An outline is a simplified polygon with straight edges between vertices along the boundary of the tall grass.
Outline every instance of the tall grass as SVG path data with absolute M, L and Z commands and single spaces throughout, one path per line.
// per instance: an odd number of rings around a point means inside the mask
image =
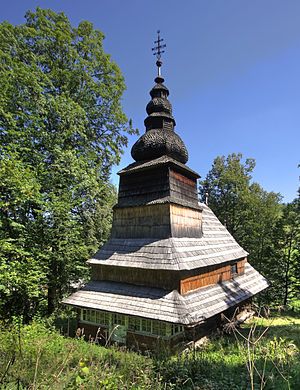
M 250 389 L 300 389 L 300 319 L 299 314 L 275 316 L 271 319 L 256 319 L 231 335 L 215 336 L 205 345 L 198 349 L 167 357 L 153 357 L 142 355 L 115 347 L 105 348 L 77 339 L 63 337 L 52 327 L 39 322 L 23 327 L 18 323 L 8 326 L 2 326 L 0 330 L 0 389 L 109 389 L 150 389 L 160 390 L 165 389 L 230 390 L 239 389 L 243 390 Z
M 34 324 L 22 327 L 19 334 L 18 327 L 2 328 L 0 334 L 0 389 L 108 389 L 131 389 L 135 388 L 144 389 L 151 389 L 151 383 L 155 382 L 152 359 L 128 351 L 124 351 L 113 348 L 107 349 L 86 342 L 81 339 L 64 338 L 55 329 L 46 327 L 39 322 Z M 17 339 L 21 340 L 20 345 Z

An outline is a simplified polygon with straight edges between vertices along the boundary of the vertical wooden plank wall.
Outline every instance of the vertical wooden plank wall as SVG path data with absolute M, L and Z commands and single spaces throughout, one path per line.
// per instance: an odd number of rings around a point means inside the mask
M 231 271 L 231 263 L 226 265 L 215 269 L 208 272 L 191 277 L 184 279 L 180 281 L 180 294 L 184 294 L 202 287 L 228 280 L 232 278 Z M 244 270 L 246 259 L 244 259 L 237 262 L 238 274 L 243 274 Z
M 202 235 L 202 211 L 186 207 L 184 207 L 174 204 L 170 205 L 171 226 L 172 236 L 175 237 L 179 237 L 200 238 Z
M 155 204 L 153 205 L 118 208 L 114 208 L 113 224 L 111 237 L 115 238 L 167 238 L 171 236 L 170 217 L 170 204 Z

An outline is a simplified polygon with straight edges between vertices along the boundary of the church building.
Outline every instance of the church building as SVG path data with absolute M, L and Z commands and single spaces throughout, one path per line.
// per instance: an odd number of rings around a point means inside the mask
M 146 108 L 147 116 L 144 122 L 146 130 L 133 146 L 131 152 L 134 162 L 119 172 L 120 179 L 118 201 L 113 210 L 113 222 L 110 239 L 88 262 L 92 272 L 91 282 L 64 300 L 64 304 L 77 308 L 79 313 L 79 327 L 84 328 L 84 334 L 98 337 L 142 350 L 164 346 L 172 349 L 180 343 L 199 338 L 209 328 L 215 327 L 219 322 L 221 314 L 242 305 L 269 285 L 265 279 L 247 261 L 247 252 L 239 245 L 206 204 L 199 203 L 197 192 L 198 174 L 187 166 L 188 153 L 184 143 L 174 130 L 176 124 L 168 98 L 169 91 L 161 74 L 162 39 L 158 36 L 156 51 L 158 72 L 154 85 L 150 92 L 151 99 Z

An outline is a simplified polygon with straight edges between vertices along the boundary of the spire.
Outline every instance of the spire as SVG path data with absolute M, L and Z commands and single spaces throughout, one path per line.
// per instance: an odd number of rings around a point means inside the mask
M 157 45 L 152 48 L 153 53 L 157 58 L 156 64 L 158 69 L 158 74 L 155 80 L 155 84 L 150 93 L 151 99 L 145 108 L 148 115 L 144 122 L 146 128 L 146 132 L 133 146 L 131 152 L 133 158 L 137 161 L 151 160 L 166 155 L 186 164 L 188 158 L 188 152 L 182 140 L 174 131 L 176 124 L 172 114 L 172 106 L 168 99 L 169 94 L 169 90 L 164 84 L 164 79 L 161 75 L 161 69 L 162 63 L 161 56 L 166 45 L 162 44 L 163 40 L 160 36 L 160 32 L 158 29 L 158 39 L 153 42 Z
M 156 63 L 158 70 L 158 77 L 161 76 L 161 69 L 162 63 L 161 58 L 161 54 L 165 52 L 163 49 L 166 47 L 166 44 L 160 44 L 165 40 L 161 38 L 160 37 L 160 30 L 157 31 L 158 37 L 159 38 L 155 41 L 153 42 L 157 45 L 151 49 L 154 51 L 153 55 L 156 55 L 157 59 Z

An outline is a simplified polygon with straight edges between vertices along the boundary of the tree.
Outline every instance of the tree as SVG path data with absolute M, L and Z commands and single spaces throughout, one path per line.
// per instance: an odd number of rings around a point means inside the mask
M 280 242 L 281 248 L 281 256 L 283 271 L 282 277 L 283 293 L 283 305 L 287 305 L 293 298 L 299 297 L 300 293 L 300 207 L 299 197 L 292 202 L 285 205 L 282 219 L 280 225 L 282 236 Z
M 90 22 L 83 22 L 73 28 L 65 14 L 37 8 L 36 12 L 26 12 L 26 23 L 17 27 L 5 22 L 0 25 L 0 81 L 1 85 L 0 104 L 0 170 L 1 174 L 0 215 L 1 264 L 0 289 L 2 306 L 9 302 L 11 296 L 23 296 L 21 307 L 17 312 L 27 314 L 35 308 L 33 301 L 40 302 L 47 295 L 48 313 L 52 312 L 56 304 L 71 283 L 85 276 L 87 272 L 84 262 L 90 253 L 107 238 L 111 215 L 111 207 L 115 199 L 115 190 L 109 182 L 111 166 L 119 161 L 122 149 L 127 143 L 126 134 L 133 132 L 121 108 L 120 100 L 125 87 L 123 78 L 118 67 L 103 50 L 103 33 L 94 29 Z M 29 271 L 33 289 L 28 290 L 22 285 Z
M 222 156 L 217 157 L 214 161 L 211 169 L 207 175 L 206 179 L 200 183 L 200 195 L 203 200 L 208 192 L 210 206 L 214 211 L 220 220 L 234 236 L 238 237 L 242 236 L 240 230 L 244 229 L 245 211 L 245 204 L 249 202 L 249 189 L 251 178 L 251 174 L 255 166 L 255 161 L 252 159 L 247 159 L 243 165 L 241 161 L 242 159 L 242 154 L 231 154 L 226 158 Z

